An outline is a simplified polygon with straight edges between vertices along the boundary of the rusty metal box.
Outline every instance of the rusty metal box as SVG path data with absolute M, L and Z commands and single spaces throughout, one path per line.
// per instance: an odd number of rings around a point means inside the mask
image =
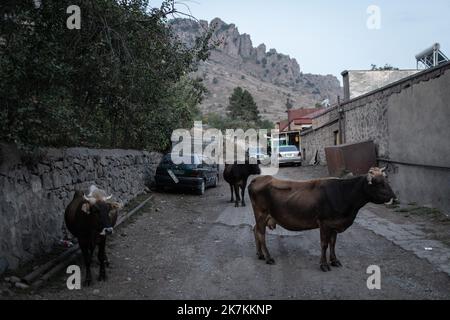
M 370 168 L 376 166 L 376 151 L 374 141 L 367 141 L 353 144 L 347 144 L 330 147 L 325 148 L 326 159 L 330 176 L 338 177 L 350 172 L 356 175 L 366 174 Z

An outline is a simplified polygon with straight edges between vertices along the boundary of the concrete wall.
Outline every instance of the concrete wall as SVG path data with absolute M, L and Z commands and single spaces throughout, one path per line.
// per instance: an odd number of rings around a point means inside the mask
M 389 160 L 394 161 L 392 165 L 396 173 L 392 175 L 392 182 L 394 187 L 398 192 L 401 199 L 407 202 L 415 202 L 439 208 L 450 213 L 450 102 L 450 68 L 444 74 L 437 78 L 407 87 L 397 94 L 392 95 L 387 102 L 388 107 L 386 116 L 388 121 Z
M 401 201 L 406 203 L 413 202 L 438 208 L 445 212 L 450 213 L 450 96 L 450 62 L 437 68 L 425 71 L 341 104 L 344 143 L 353 143 L 370 140 L 375 142 L 378 157 L 386 161 L 380 161 L 380 165 L 388 165 L 389 177 L 394 190 Z M 333 131 L 338 130 L 338 110 L 335 108 L 320 118 L 313 121 L 323 126 L 302 135 L 303 147 L 306 151 L 308 163 L 314 151 L 318 149 L 321 163 L 326 163 L 323 149 L 334 144 Z M 327 120 L 329 125 L 322 125 Z
M 0 195 L 0 258 L 6 258 L 12 269 L 40 254 L 51 250 L 53 245 L 64 236 L 64 225 L 63 216 L 65 208 L 72 199 L 74 190 L 87 190 L 92 183 L 113 194 L 114 199 L 120 200 L 126 203 L 144 191 L 145 186 L 149 184 L 153 178 L 155 169 L 161 158 L 161 154 L 127 150 L 99 150 L 78 148 L 64 149 L 41 149 L 42 156 L 25 163 L 21 155 L 14 146 L 1 144 L 0 157 L 0 187 L 2 191 Z
M 411 76 L 421 71 L 419 70 L 352 70 L 342 72 L 344 87 L 344 100 L 347 101 L 375 90 L 383 87 L 407 77 Z

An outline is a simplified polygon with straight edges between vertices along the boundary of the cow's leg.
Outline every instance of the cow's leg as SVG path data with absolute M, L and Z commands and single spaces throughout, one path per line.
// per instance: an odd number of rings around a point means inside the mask
M 86 240 L 79 240 L 79 245 L 82 252 L 86 270 L 86 276 L 84 284 L 87 286 L 90 286 L 92 279 L 90 267 L 91 261 L 91 255 L 90 251 L 89 244 Z
M 254 234 L 255 238 L 256 247 L 257 251 L 257 256 L 259 260 L 263 260 L 265 259 L 261 249 L 261 244 L 258 238 L 257 233 L 257 226 L 255 225 L 253 229 Z
M 265 217 L 260 216 L 258 220 L 256 226 L 256 232 L 257 242 L 258 240 L 261 247 L 261 249 L 266 261 L 266 263 L 271 265 L 276 263 L 275 262 L 274 260 L 270 255 L 266 245 L 265 235 L 266 229 L 266 221 Z
M 342 265 L 338 259 L 337 258 L 335 252 L 335 246 L 337 238 L 337 233 L 334 229 L 333 231 L 332 229 L 330 237 L 330 241 L 329 246 L 330 244 L 330 264 L 335 267 L 341 267 Z
M 233 203 L 234 203 L 234 195 L 233 184 L 230 183 L 231 198 L 230 202 Z
M 105 260 L 106 260 L 105 249 L 106 236 L 101 236 L 99 240 L 98 249 L 98 259 L 100 266 L 98 281 L 105 281 L 106 279 Z
M 245 179 L 241 184 L 241 193 L 242 201 L 241 203 L 244 208 L 246 206 L 245 199 L 245 190 L 247 182 Z
M 235 201 L 235 207 L 239 207 L 239 202 L 241 201 L 239 193 L 239 183 L 234 183 L 234 186 L 233 186 L 235 193 L 236 200 Z
M 320 230 L 321 250 L 321 254 L 320 267 L 322 271 L 326 272 L 331 270 L 331 269 L 327 261 L 326 253 L 330 240 L 330 229 L 321 223 L 320 226 Z

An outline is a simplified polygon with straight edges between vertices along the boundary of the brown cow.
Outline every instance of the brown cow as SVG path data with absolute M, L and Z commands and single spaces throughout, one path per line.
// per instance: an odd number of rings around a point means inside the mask
M 327 271 L 331 270 L 326 257 L 326 249 L 330 246 L 330 264 L 337 267 L 342 266 L 335 254 L 336 235 L 343 232 L 352 225 L 359 210 L 368 203 L 383 204 L 396 197 L 388 183 L 383 169 L 371 168 L 368 174 L 350 179 L 325 179 L 302 182 L 279 180 L 269 176 L 256 177 L 248 188 L 254 212 L 256 224 L 254 230 L 258 258 L 266 260 L 267 264 L 273 264 L 274 262 L 267 249 L 265 239 L 266 225 L 273 230 L 277 224 L 290 231 L 302 231 L 320 228 L 321 250 L 320 270 Z
M 73 199 L 67 207 L 65 211 L 65 221 L 67 228 L 78 240 L 79 245 L 82 252 L 86 268 L 86 275 L 85 284 L 90 286 L 91 280 L 91 275 L 90 266 L 94 249 L 98 244 L 98 258 L 100 265 L 99 281 L 106 280 L 106 274 L 105 267 L 108 263 L 105 251 L 106 236 L 112 233 L 114 227 L 117 219 L 117 209 L 121 209 L 122 205 L 116 202 L 110 202 L 111 196 L 107 197 L 103 190 L 99 189 L 92 185 L 88 197 L 81 191 L 75 191 Z

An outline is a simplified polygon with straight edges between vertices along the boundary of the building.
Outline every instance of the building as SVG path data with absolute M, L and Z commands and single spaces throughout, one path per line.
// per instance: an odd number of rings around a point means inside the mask
M 294 109 L 288 110 L 288 119 L 283 121 L 277 122 L 276 127 L 279 131 L 279 145 L 295 145 L 301 151 L 301 138 L 300 133 L 303 131 L 311 128 L 313 124 L 313 118 L 326 110 L 325 108 L 302 108 L 300 109 Z
M 411 70 L 347 70 L 341 73 L 343 78 L 344 92 L 344 102 L 375 90 L 420 72 L 420 70 L 413 69 Z
M 401 202 L 432 206 L 450 214 L 450 144 L 448 140 L 450 136 L 450 62 L 446 62 L 435 67 L 418 72 L 414 71 L 411 75 L 352 98 L 352 81 L 345 81 L 346 75 L 351 80 L 351 72 L 344 73 L 344 91 L 350 94 L 350 99 L 346 99 L 340 103 L 313 117 L 311 128 L 301 132 L 302 150 L 307 164 L 317 159 L 321 164 L 326 164 L 325 148 L 334 145 L 373 141 L 376 147 L 378 166 L 387 166 L 389 179 L 394 190 Z

